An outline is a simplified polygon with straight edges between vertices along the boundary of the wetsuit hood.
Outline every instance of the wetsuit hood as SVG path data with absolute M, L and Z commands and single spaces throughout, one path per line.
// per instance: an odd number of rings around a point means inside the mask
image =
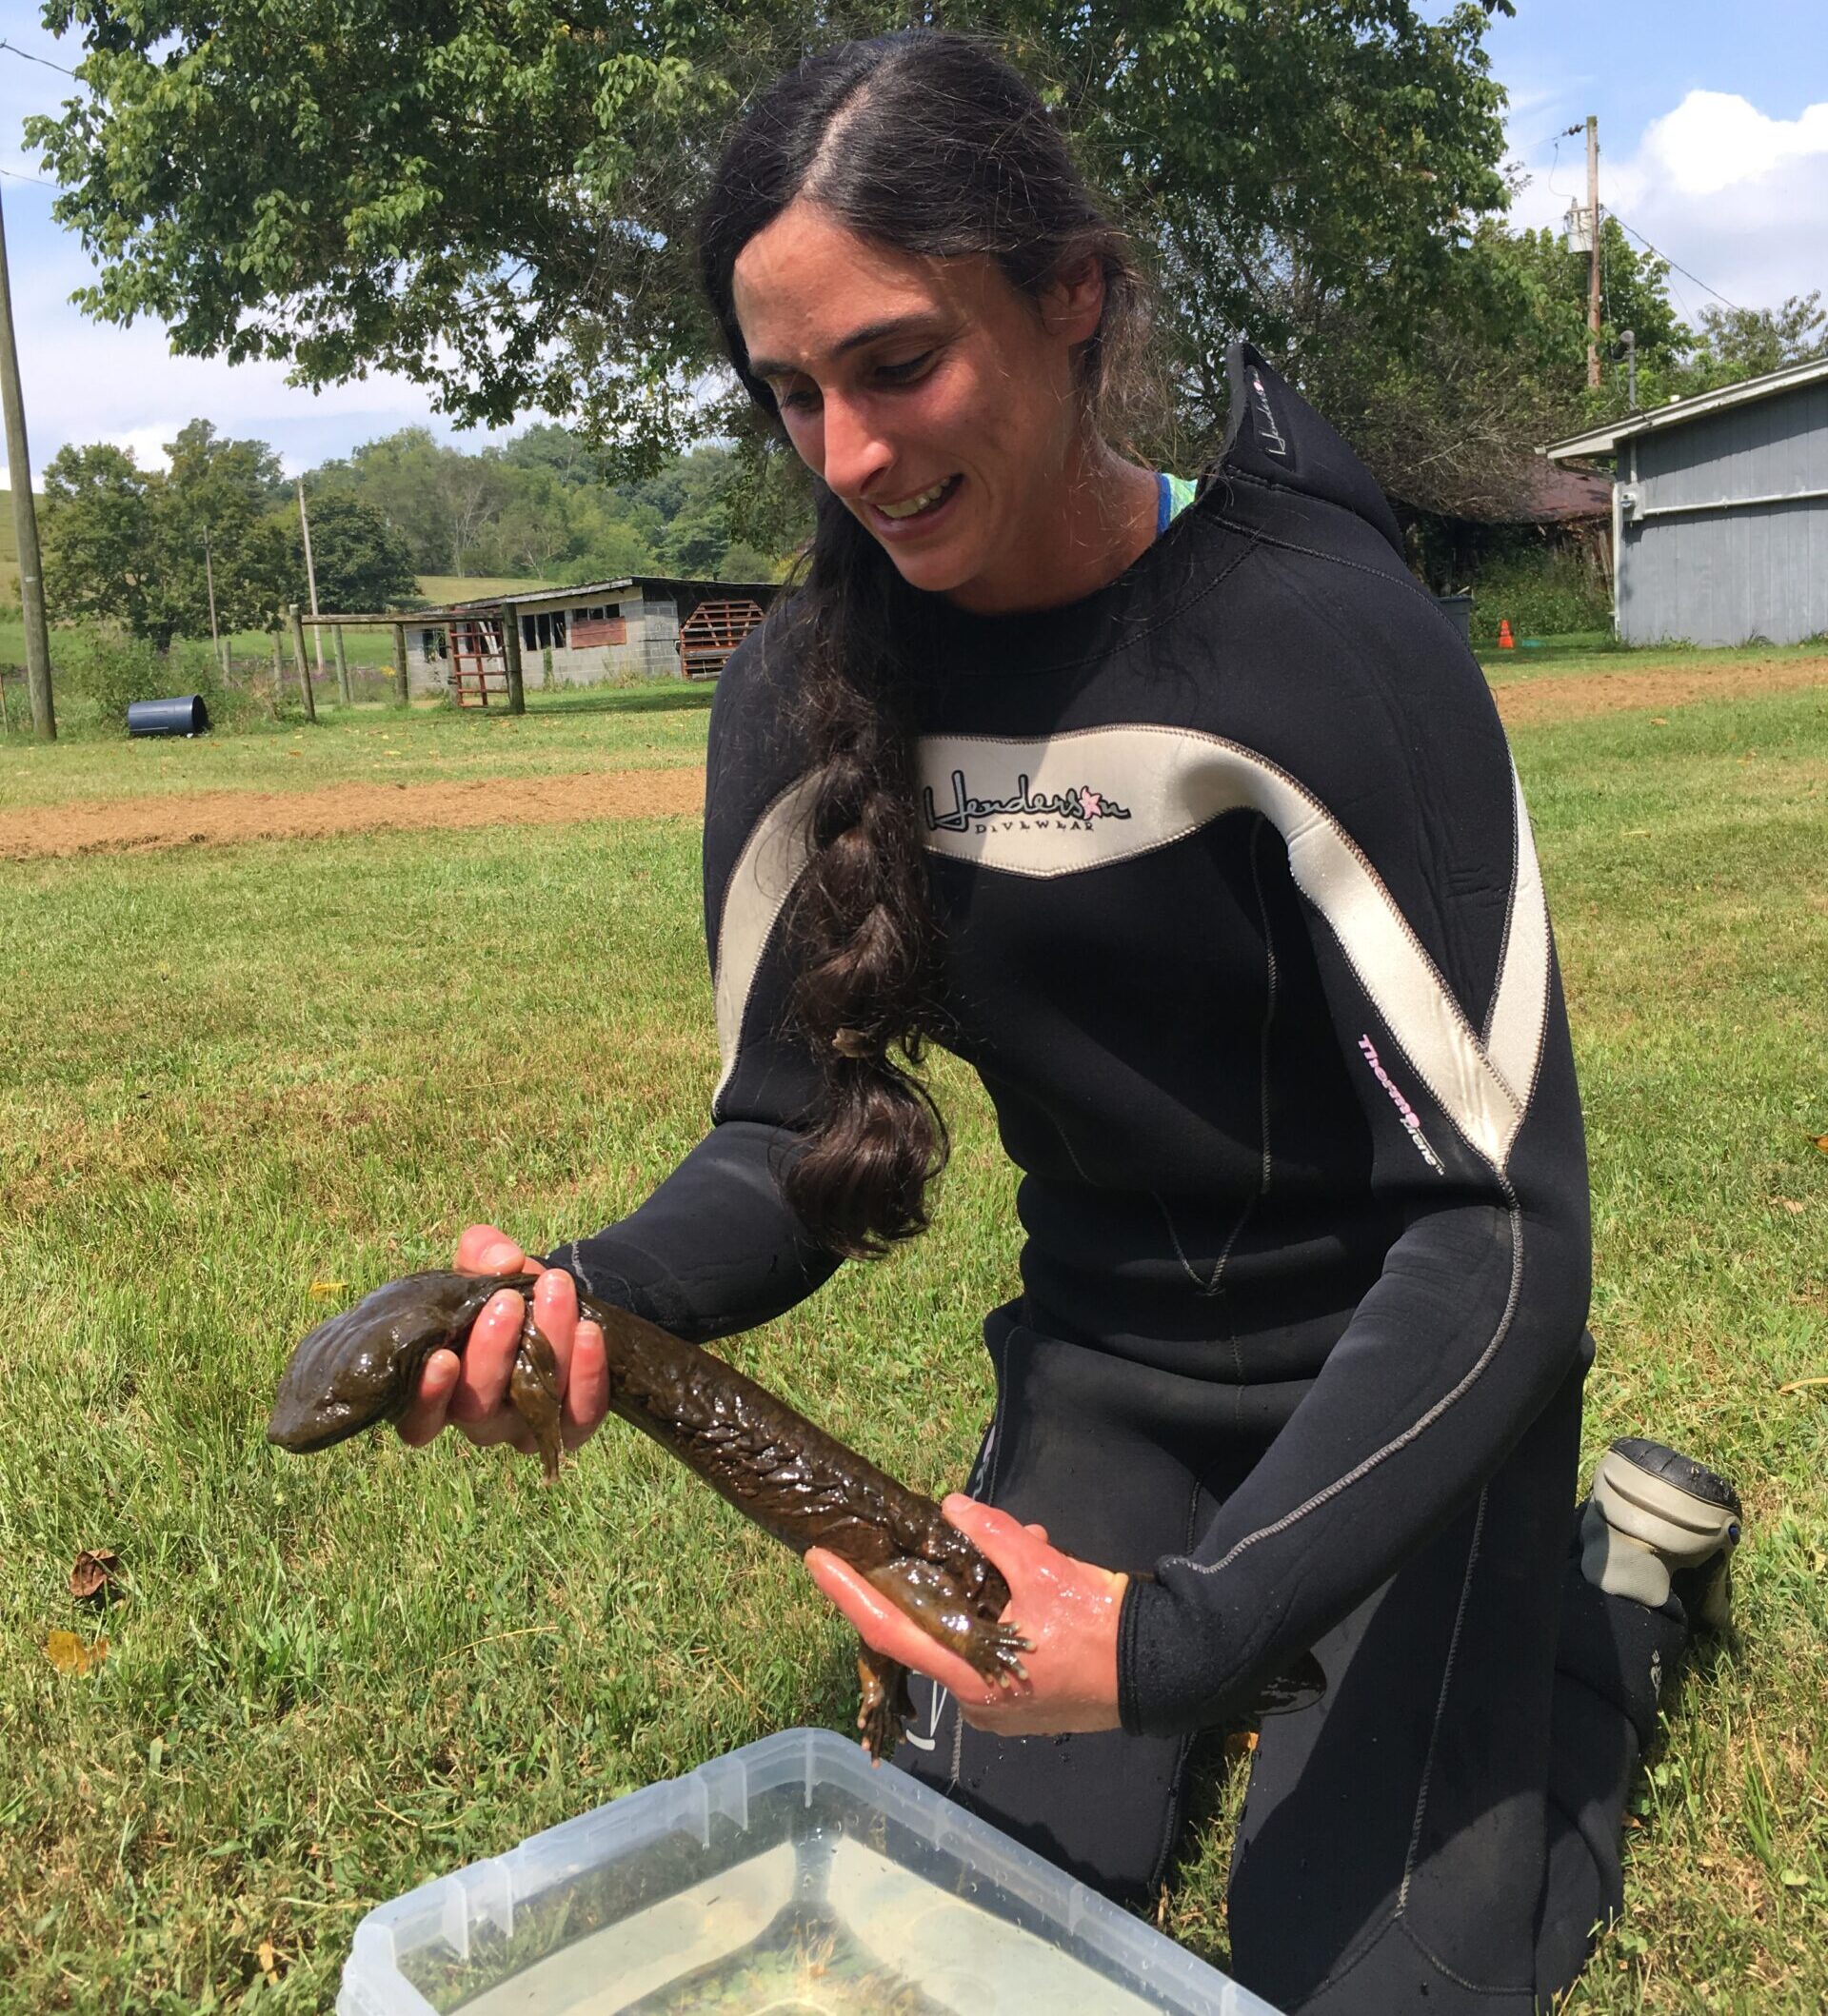
M 1396 518 L 1373 477 L 1337 431 L 1272 369 L 1255 346 L 1242 340 L 1229 345 L 1225 357 L 1230 406 L 1227 435 L 1219 462 L 1207 478 L 1243 478 L 1296 491 L 1350 511 L 1375 528 L 1401 558 L 1404 548 Z

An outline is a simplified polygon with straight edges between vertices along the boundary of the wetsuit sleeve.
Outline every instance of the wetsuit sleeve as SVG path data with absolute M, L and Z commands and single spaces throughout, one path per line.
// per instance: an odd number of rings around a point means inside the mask
M 1290 598 L 1303 597 L 1312 658 L 1349 670 L 1317 676 L 1314 702 L 1263 723 L 1261 800 L 1282 835 L 1330 1014 L 1371 1134 L 1371 1186 L 1401 1226 L 1381 1270 L 1288 1422 L 1190 1553 L 1165 1558 L 1127 1591 L 1120 1636 L 1120 1709 L 1125 1728 L 1149 1734 L 1189 1730 L 1223 1720 L 1369 1595 L 1479 1492 L 1562 1381 L 1579 1352 L 1590 1288 L 1588 1194 L 1578 1096 L 1554 949 L 1528 820 L 1489 693 L 1470 656 L 1406 584 L 1353 582 L 1351 626 L 1291 581 Z
M 783 692 L 785 643 L 773 625 L 734 653 L 721 680 L 710 724 L 705 835 L 705 906 L 722 1068 L 707 1134 L 633 1214 L 589 1237 L 572 1241 L 546 1256 L 599 1299 L 632 1310 L 690 1341 L 703 1342 L 765 1322 L 812 1294 L 835 1271 L 837 1259 L 812 1240 L 787 1203 L 779 1182 L 818 1091 L 819 1075 L 803 1043 L 786 1032 L 788 972 L 780 930 L 782 908 L 804 861 L 806 793 Z

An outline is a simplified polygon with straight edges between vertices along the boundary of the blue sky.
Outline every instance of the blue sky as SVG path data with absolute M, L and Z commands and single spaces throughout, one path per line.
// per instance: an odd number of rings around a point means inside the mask
M 1768 306 L 1828 284 L 1828 9 L 1821 0 L 1675 0 L 1628 7 L 1620 0 L 1519 0 L 1519 18 L 1495 21 L 1486 39 L 1496 75 L 1510 92 L 1509 152 L 1530 177 L 1513 208 L 1517 223 L 1558 223 L 1571 197 L 1585 195 L 1583 142 L 1554 135 L 1593 112 L 1600 119 L 1602 202 L 1695 277 L 1674 273 L 1671 291 L 1690 319 L 1719 292 L 1739 306 Z M 144 464 L 189 416 L 206 414 L 227 431 L 271 441 L 293 471 L 408 423 L 472 445 L 483 437 L 452 435 L 418 386 L 384 375 L 317 394 L 286 385 L 283 366 L 261 364 L 235 367 L 169 356 L 162 328 L 145 323 L 126 331 L 87 321 L 67 299 L 89 275 L 82 247 L 49 221 L 53 190 L 24 178 L 39 171 L 19 145 L 20 123 L 29 112 L 53 110 L 74 83 L 13 50 L 68 64 L 73 53 L 39 29 L 31 0 L 4 0 L 1 12 L 0 128 L 0 180 L 34 472 L 65 443 L 109 440 L 132 446 Z

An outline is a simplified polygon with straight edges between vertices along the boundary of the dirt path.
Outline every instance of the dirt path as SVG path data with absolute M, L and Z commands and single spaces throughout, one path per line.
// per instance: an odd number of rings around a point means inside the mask
M 219 792 L 34 807 L 0 814 L 0 859 L 12 860 L 266 839 L 308 839 L 378 830 L 451 830 L 507 824 L 538 824 L 698 814 L 703 807 L 704 771 L 694 768 L 606 772 L 455 783 L 343 785 L 291 793 Z M 1500 714 L 1508 725 L 1533 725 L 1624 710 L 1666 710 L 1699 702 L 1733 700 L 1828 684 L 1828 658 L 1755 662 L 1713 669 L 1681 666 L 1524 680 L 1495 690 Z
M 1560 677 L 1541 676 L 1494 689 L 1499 711 L 1507 725 L 1533 725 L 1634 709 L 1661 710 L 1697 702 L 1739 700 L 1828 683 L 1828 658 L 1761 662 L 1710 668 L 1679 666 Z
M 702 768 L 672 768 L 422 784 L 348 784 L 290 793 L 217 791 L 183 797 L 163 796 L 31 808 L 0 815 L 0 859 L 14 860 L 268 839 L 308 839 L 378 830 L 462 829 L 508 824 L 543 824 L 701 813 L 705 787 Z

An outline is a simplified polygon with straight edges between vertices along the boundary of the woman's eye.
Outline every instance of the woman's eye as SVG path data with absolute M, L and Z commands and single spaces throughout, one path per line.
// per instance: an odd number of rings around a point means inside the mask
M 920 376 L 931 361 L 934 353 L 929 351 L 904 361 L 882 364 L 878 367 L 878 377 L 892 385 L 906 383 Z
M 775 392 L 777 406 L 782 410 L 807 411 L 813 409 L 818 404 L 817 393 L 805 387 L 794 387 Z

